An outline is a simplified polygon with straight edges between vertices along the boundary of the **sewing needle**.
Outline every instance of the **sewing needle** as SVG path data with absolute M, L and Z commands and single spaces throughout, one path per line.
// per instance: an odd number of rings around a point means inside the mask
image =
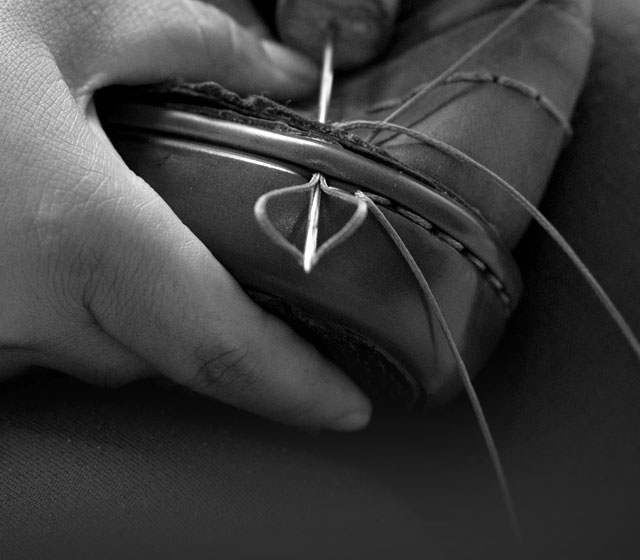
M 318 173 L 312 194 L 309 210 L 308 222 L 303 257 L 303 268 L 306 273 L 310 272 L 314 265 L 316 260 L 320 207 L 320 201 L 322 192 L 321 187 L 321 182 L 325 179 Z M 333 60 L 334 56 L 333 33 L 329 32 L 327 38 L 324 50 L 320 85 L 318 119 L 319 123 L 326 123 L 327 115 L 333 86 L 334 74 Z

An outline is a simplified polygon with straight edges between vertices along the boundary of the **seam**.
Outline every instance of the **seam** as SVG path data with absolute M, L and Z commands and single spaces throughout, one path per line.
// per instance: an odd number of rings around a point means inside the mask
M 393 201 L 380 195 L 367 192 L 366 195 L 377 204 L 384 207 L 405 218 L 429 233 L 453 249 L 472 265 L 496 293 L 504 305 L 508 313 L 511 313 L 513 309 L 513 302 L 503 281 L 492 271 L 488 265 L 474 254 L 462 243 L 449 235 L 437 226 L 428 220 L 405 208 Z
M 549 98 L 537 89 L 522 81 L 505 76 L 489 72 L 476 71 L 474 72 L 461 72 L 452 74 L 445 80 L 444 84 L 460 82 L 483 83 L 490 83 L 498 85 L 517 92 L 524 95 L 535 102 L 558 122 L 568 136 L 572 135 L 573 131 L 568 119 L 562 113 Z
M 470 72 L 459 72 L 452 74 L 444 80 L 439 86 L 462 82 L 492 84 L 506 88 L 523 95 L 532 100 L 552 117 L 563 129 L 566 135 L 570 137 L 573 135 L 573 130 L 568 119 L 546 95 L 528 84 L 519 80 L 505 76 L 483 71 L 474 71 Z M 418 86 L 403 97 L 394 98 L 381 101 L 366 109 L 366 113 L 373 113 L 394 110 L 413 96 L 423 86 Z

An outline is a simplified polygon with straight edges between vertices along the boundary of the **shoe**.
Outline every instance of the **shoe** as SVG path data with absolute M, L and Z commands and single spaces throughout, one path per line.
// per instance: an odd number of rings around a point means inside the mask
M 116 88 L 102 92 L 97 101 L 101 121 L 115 146 L 132 170 L 149 182 L 258 303 L 287 322 L 348 373 L 376 402 L 403 406 L 444 403 L 461 389 L 460 367 L 446 334 L 450 334 L 470 374 L 477 373 L 496 345 L 521 294 L 521 282 L 511 251 L 529 223 L 529 215 L 509 196 L 496 188 L 492 172 L 508 182 L 535 205 L 539 202 L 559 152 L 570 135 L 569 119 L 584 80 L 592 44 L 587 1 L 575 0 L 524 2 L 490 0 L 475 2 L 451 1 L 407 2 L 400 15 L 395 42 L 383 58 L 361 72 L 338 75 L 327 125 L 314 121 L 314 100 L 287 107 L 260 96 L 242 98 L 218 85 L 177 83 L 141 88 Z M 263 218 L 295 248 L 304 244 L 309 206 L 309 188 L 288 189 L 308 182 L 319 173 L 327 180 L 319 220 L 320 245 L 338 234 L 341 242 L 327 251 L 308 274 L 292 256 L 293 248 L 273 241 L 254 214 L 255 203 L 263 197 Z M 340 232 L 363 200 L 370 212 L 344 236 Z M 373 209 L 380 211 L 408 253 L 404 251 Z M 435 297 L 439 311 L 425 294 L 420 275 Z M 391 114 L 393 127 L 373 123 L 383 123 Z M 281 188 L 288 196 L 268 196 Z M 441 328 L 439 309 L 449 330 Z

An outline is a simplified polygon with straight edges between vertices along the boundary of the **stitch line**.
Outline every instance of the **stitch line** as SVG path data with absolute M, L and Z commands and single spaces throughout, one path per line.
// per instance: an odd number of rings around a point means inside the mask
M 561 125 L 567 136 L 573 136 L 573 130 L 568 120 L 549 98 L 532 86 L 519 80 L 489 72 L 475 71 L 473 72 L 463 72 L 455 73 L 446 78 L 445 83 L 469 82 L 476 83 L 492 83 L 513 90 L 522 94 L 536 102 L 556 120 Z
M 547 96 L 529 84 L 510 77 L 489 72 L 478 71 L 458 72 L 450 75 L 438 86 L 463 82 L 476 83 L 490 83 L 507 88 L 511 90 L 524 95 L 534 101 L 554 119 L 561 126 L 568 137 L 573 136 L 573 129 L 568 119 Z M 367 113 L 376 113 L 385 110 L 392 110 L 399 106 L 415 95 L 423 86 L 418 86 L 405 96 L 381 101 L 367 109 Z
M 513 500 L 500 455 L 483 409 L 462 356 L 442 310 L 429 284 L 416 261 L 406 245 L 396 230 L 377 204 L 370 199 L 361 191 L 356 191 L 355 196 L 365 200 L 373 216 L 385 230 L 401 254 L 419 286 L 422 295 L 428 308 L 432 310 L 440 326 L 457 365 L 460 378 L 469 399 L 475 415 L 494 469 L 504 503 L 517 544 L 521 546 L 522 542 L 522 535 Z
M 590 270 L 564 237 L 542 213 L 525 196 L 492 170 L 455 147 L 437 139 L 394 123 L 381 122 L 354 121 L 343 126 L 347 128 L 372 128 L 376 130 L 394 130 L 413 138 L 440 150 L 466 165 L 472 166 L 485 174 L 491 179 L 495 186 L 508 195 L 524 209 L 542 228 L 558 246 L 574 265 L 624 337 L 640 362 L 640 342 L 629 324 Z
M 448 77 L 454 73 L 476 54 L 492 41 L 506 29 L 537 5 L 542 0 L 526 0 L 497 26 L 451 65 L 435 78 L 417 89 L 414 94 L 399 107 L 386 117 L 382 122 L 388 123 L 393 121 L 397 117 L 423 97 L 435 87 L 442 83 Z M 375 137 L 379 131 L 375 129 L 367 140 L 372 144 Z
M 429 233 L 456 251 L 474 267 L 479 273 L 483 277 L 487 280 L 491 287 L 497 294 L 509 313 L 513 310 L 513 302 L 503 281 L 490 269 L 488 265 L 474 254 L 463 244 L 446 233 L 431 222 L 391 200 L 387 198 L 373 193 L 364 192 L 375 203 L 390 210 L 395 213 L 402 216 Z

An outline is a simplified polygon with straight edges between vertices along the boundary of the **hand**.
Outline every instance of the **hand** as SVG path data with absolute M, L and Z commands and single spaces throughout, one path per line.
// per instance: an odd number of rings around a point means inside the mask
M 387 46 L 393 34 L 395 19 L 400 7 L 400 0 L 278 0 L 277 9 L 277 20 L 279 33 L 284 42 L 317 60 L 321 59 L 329 31 L 332 35 L 334 50 L 334 66 L 339 69 L 353 69 L 364 65 L 382 53 Z
M 128 169 L 110 145 L 95 116 L 91 99 L 95 89 L 115 83 L 130 84 L 180 77 L 190 80 L 215 80 L 239 92 L 264 91 L 275 97 L 296 97 L 316 88 L 317 67 L 290 50 L 246 32 L 218 9 L 192 0 L 0 0 L 0 287 L 0 370 L 4 376 L 34 364 L 67 372 L 88 381 L 116 384 L 159 374 L 218 399 L 278 420 L 303 425 L 347 430 L 360 428 L 369 420 L 370 404 L 352 382 L 289 328 L 253 304 L 226 271 L 151 188 Z

